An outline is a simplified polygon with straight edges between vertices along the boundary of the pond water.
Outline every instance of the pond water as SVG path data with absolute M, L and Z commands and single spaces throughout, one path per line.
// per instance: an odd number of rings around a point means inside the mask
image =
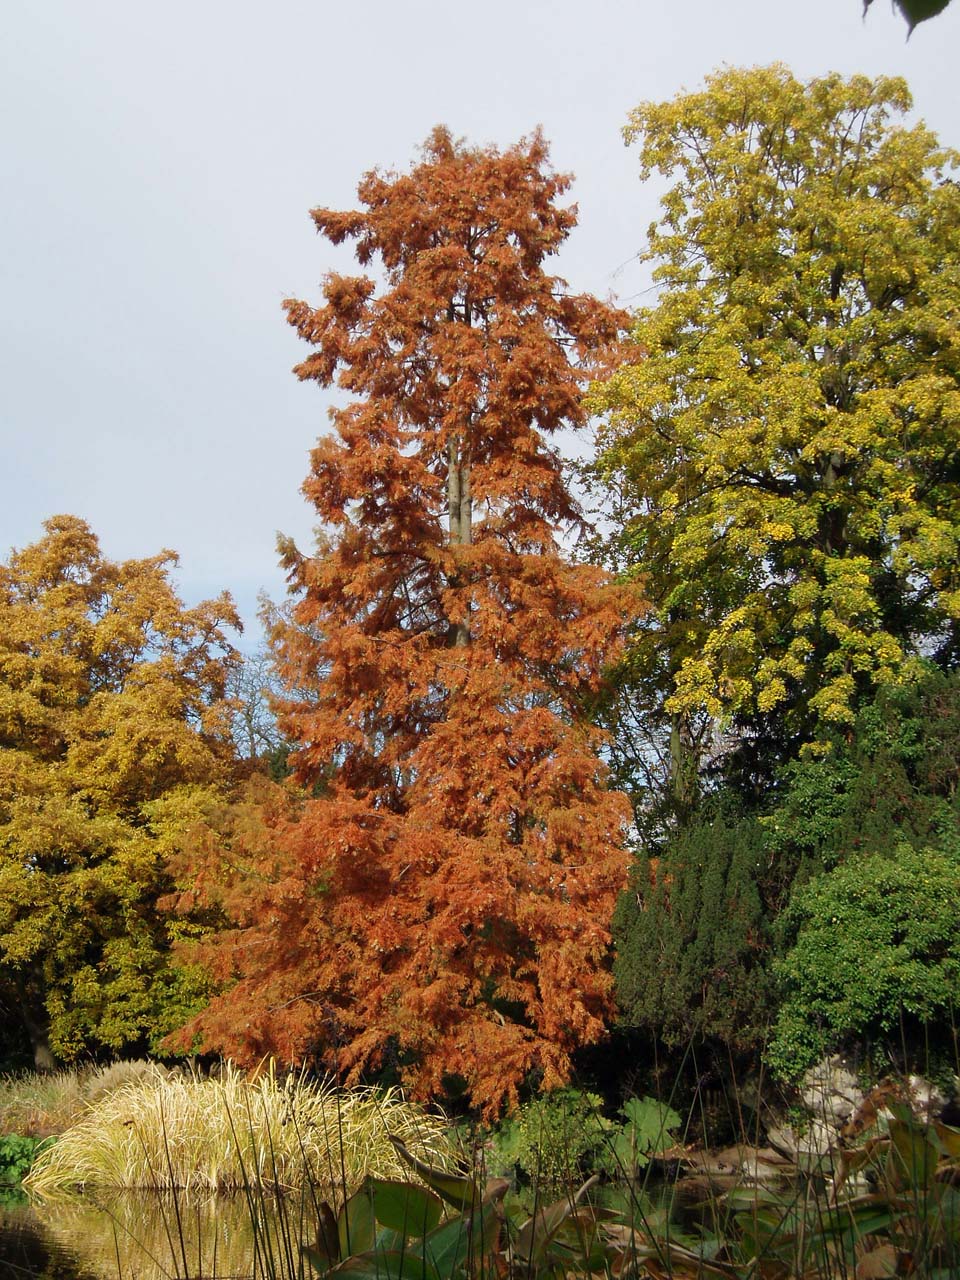
M 300 1242 L 314 1242 L 317 1214 L 312 1202 L 290 1196 L 280 1203 L 270 1200 L 251 1206 L 243 1195 L 195 1201 L 181 1194 L 177 1199 L 146 1192 L 31 1203 L 24 1197 L 0 1200 L 0 1280 L 265 1280 L 269 1277 L 313 1277 L 313 1271 L 300 1261 Z M 666 1180 L 649 1181 L 642 1191 L 617 1184 L 597 1189 L 596 1198 L 604 1207 L 616 1209 L 626 1221 L 640 1219 L 656 1231 L 663 1231 L 671 1220 L 675 1229 L 694 1231 L 710 1224 L 716 1204 L 715 1193 L 701 1179 L 690 1178 L 677 1186 Z
M 300 1203 L 260 1206 L 256 1213 L 257 1227 L 249 1204 L 241 1197 L 224 1197 L 200 1203 L 155 1196 L 126 1194 L 94 1202 L 88 1199 L 36 1204 L 23 1200 L 0 1203 L 0 1280 L 184 1280 L 255 1280 L 273 1274 L 297 1276 L 300 1241 L 313 1239 L 312 1209 Z

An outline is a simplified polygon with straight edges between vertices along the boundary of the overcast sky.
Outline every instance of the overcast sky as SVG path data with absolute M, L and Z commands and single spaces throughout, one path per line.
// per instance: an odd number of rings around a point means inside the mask
M 353 208 L 357 179 L 370 167 L 406 167 L 434 124 L 442 122 L 474 143 L 508 145 L 541 124 L 558 168 L 575 172 L 581 223 L 553 268 L 577 287 L 637 305 L 648 280 L 635 258 L 656 210 L 657 190 L 638 181 L 636 152 L 624 147 L 619 133 L 631 106 L 697 87 L 715 67 L 784 61 L 803 79 L 830 71 L 904 74 L 912 88 L 917 110 L 948 144 L 960 144 L 956 118 L 960 1 L 905 40 L 905 27 L 886 0 L 877 0 L 864 22 L 859 0 L 486 0 L 379 0 L 333 5 L 321 0 L 175 0 L 149 5 L 123 0 L 5 0 L 0 21 L 0 271 L 0 433 L 4 478 L 0 520 L 0 556 L 41 536 L 44 518 L 65 511 L 88 520 L 111 558 L 122 559 L 172 548 L 182 556 L 177 584 L 188 602 L 230 589 L 256 641 L 255 600 L 260 587 L 279 599 L 285 590 L 274 552 L 278 529 L 309 546 L 312 517 L 299 494 L 310 446 L 326 425 L 324 392 L 295 380 L 289 369 L 305 352 L 280 312 L 287 295 L 317 301 L 324 272 L 349 269 L 349 257 L 316 236 L 307 212 L 313 205 Z

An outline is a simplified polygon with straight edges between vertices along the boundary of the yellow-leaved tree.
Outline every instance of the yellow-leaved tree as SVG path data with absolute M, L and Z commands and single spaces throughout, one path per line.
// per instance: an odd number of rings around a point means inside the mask
M 605 416 L 597 474 L 620 495 L 622 519 L 611 557 L 644 580 L 655 606 L 635 638 L 629 673 L 634 691 L 672 743 L 674 789 L 689 789 L 691 744 L 703 743 L 703 722 L 730 727 L 769 764 L 852 723 L 859 700 L 880 686 L 912 678 L 924 657 L 954 663 L 960 651 L 960 191 L 949 175 L 957 159 L 922 123 L 901 123 L 912 102 L 901 79 L 830 76 L 801 83 L 782 65 L 748 70 L 726 69 L 708 78 L 704 90 L 635 109 L 625 133 L 639 145 L 644 177 L 657 170 L 671 179 L 660 221 L 650 228 L 648 258 L 656 263 L 657 300 L 636 314 L 633 335 L 644 356 L 620 370 L 596 395 Z
M 185 609 L 168 579 L 173 553 L 120 563 L 106 561 L 90 528 L 79 518 L 58 515 L 45 523 L 45 537 L 0 564 L 0 996 L 11 1039 L 18 1028 L 30 1037 L 35 1063 L 42 1068 L 103 1046 L 117 1050 L 157 1040 L 194 1010 L 197 976 L 169 964 L 171 923 L 156 913 L 157 896 L 169 888 L 164 859 L 177 834 L 227 776 L 231 755 L 228 708 L 223 703 L 226 676 L 236 657 L 221 628 L 240 625 L 228 595 Z

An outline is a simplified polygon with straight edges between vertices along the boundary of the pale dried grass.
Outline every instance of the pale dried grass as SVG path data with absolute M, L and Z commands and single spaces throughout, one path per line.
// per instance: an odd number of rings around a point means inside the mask
M 160 1069 L 143 1060 L 122 1060 L 105 1067 L 92 1067 L 49 1073 L 27 1073 L 0 1077 L 0 1133 L 40 1138 L 58 1135 L 74 1124 L 84 1113 L 89 1105 L 110 1091 Z
M 10 1075 L 0 1078 L 0 1132 L 38 1138 L 47 1137 L 63 1131 L 81 1114 L 84 1108 L 80 1077 L 77 1073 L 65 1071 L 51 1074 Z
M 454 1147 L 448 1138 L 445 1120 L 407 1102 L 398 1091 L 340 1090 L 329 1083 L 290 1078 L 282 1082 L 272 1071 L 252 1080 L 228 1066 L 218 1079 L 153 1072 L 102 1095 L 37 1161 L 24 1185 L 34 1194 L 47 1197 L 83 1188 L 147 1188 L 204 1194 L 253 1187 L 290 1190 L 308 1182 L 325 1190 L 358 1185 L 367 1173 L 404 1178 L 407 1173 L 388 1138 L 391 1134 L 432 1164 L 452 1168 L 458 1163 Z

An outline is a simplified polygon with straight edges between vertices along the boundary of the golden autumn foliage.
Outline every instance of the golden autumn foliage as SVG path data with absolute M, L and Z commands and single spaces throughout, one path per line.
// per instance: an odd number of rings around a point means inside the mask
M 168 577 L 172 553 L 118 564 L 103 559 L 96 537 L 84 522 L 70 515 L 47 520 L 44 537 L 0 564 L 0 996 L 10 1017 L 23 1020 L 41 1066 L 53 1055 L 67 1060 L 100 1044 L 117 1049 L 175 1025 L 190 1008 L 183 977 L 167 967 L 168 936 L 153 907 L 163 885 L 166 844 L 196 810 L 202 790 L 219 784 L 229 758 L 228 721 L 221 702 L 232 651 L 220 628 L 239 624 L 228 596 L 187 610 L 176 597 Z
M 951 173 L 958 161 L 922 123 L 906 126 L 897 120 L 912 104 L 901 79 L 829 76 L 802 84 L 783 66 L 716 72 L 701 91 L 636 108 L 625 134 L 639 145 L 643 176 L 658 171 L 672 180 L 648 246 L 660 292 L 654 304 L 637 312 L 632 335 L 646 356 L 617 370 L 596 398 L 607 413 L 597 472 L 622 495 L 619 560 L 650 583 L 656 618 L 637 635 L 633 666 L 641 684 L 653 671 L 658 687 L 649 699 L 676 721 L 691 723 L 698 716 L 763 735 L 765 723 L 799 747 L 853 722 L 859 700 L 881 686 L 916 677 L 924 654 L 955 664 L 960 628 L 960 491 L 957 462 L 960 439 L 960 194 Z
M 244 805 L 213 813 L 185 856 L 199 868 L 194 889 L 180 904 L 216 902 L 235 924 L 204 952 L 224 992 L 184 1033 L 246 1062 L 270 1052 L 295 1061 L 316 1050 L 348 1076 L 392 1062 L 421 1096 L 459 1080 L 487 1113 L 516 1098 L 517 1085 L 532 1072 L 549 1088 L 568 1078 L 572 1049 L 601 1037 L 611 998 L 608 922 L 627 867 L 622 838 L 630 808 L 606 784 L 601 735 L 584 719 L 582 702 L 618 649 L 624 619 L 638 608 L 636 592 L 614 587 L 593 567 L 568 563 L 556 532 L 580 520 L 548 436 L 585 423 L 581 383 L 617 336 L 622 317 L 590 297 L 574 296 L 542 267 L 574 226 L 575 213 L 556 204 L 569 182 L 548 170 L 546 145 L 538 135 L 505 151 L 469 149 L 438 128 L 427 141 L 421 162 L 405 175 L 369 173 L 359 187 L 360 211 L 314 210 L 315 225 L 333 242 L 354 241 L 360 265 L 379 264 L 377 277 L 328 275 L 321 306 L 290 300 L 287 317 L 312 349 L 296 374 L 345 392 L 303 487 L 324 529 L 313 556 L 283 546 L 296 608 L 273 635 L 278 666 L 290 693 L 277 710 L 305 795 L 255 779 Z

